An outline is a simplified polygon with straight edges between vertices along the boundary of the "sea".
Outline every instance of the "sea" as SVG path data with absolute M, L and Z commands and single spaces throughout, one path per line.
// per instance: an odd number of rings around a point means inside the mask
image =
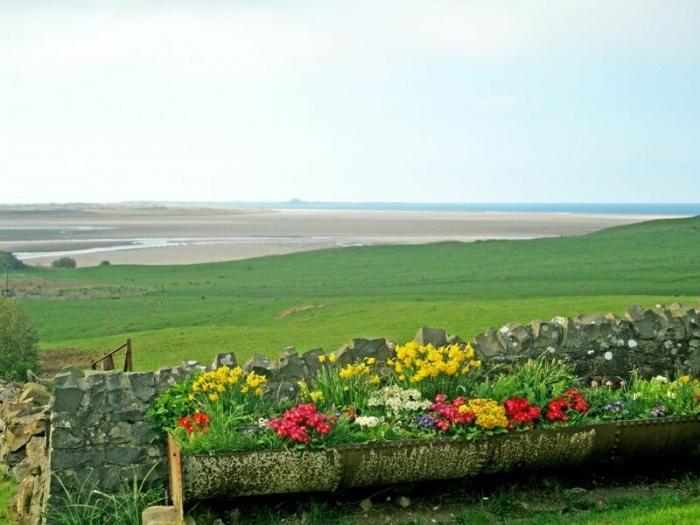
M 226 207 L 249 209 L 349 211 L 419 211 L 521 213 L 589 214 L 669 216 L 691 216 L 700 215 L 700 203 L 419 203 L 385 202 L 316 202 L 293 199 L 285 202 L 262 202 L 236 201 L 222 204 Z

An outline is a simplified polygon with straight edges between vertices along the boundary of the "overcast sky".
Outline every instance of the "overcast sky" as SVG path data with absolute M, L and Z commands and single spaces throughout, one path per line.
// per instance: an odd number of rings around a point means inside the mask
M 162 200 L 290 200 L 461 202 L 573 202 L 700 201 L 700 2 L 696 0 L 476 1 L 325 1 L 57 2 L 0 0 L 0 202 Z

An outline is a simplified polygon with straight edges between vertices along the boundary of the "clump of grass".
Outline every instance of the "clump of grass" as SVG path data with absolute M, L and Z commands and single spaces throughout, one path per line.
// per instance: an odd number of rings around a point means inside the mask
M 513 366 L 511 373 L 503 373 L 495 379 L 489 378 L 474 387 L 475 396 L 495 399 L 502 402 L 509 397 L 514 396 L 525 397 L 532 403 L 539 406 L 544 406 L 548 401 L 561 395 L 568 388 L 579 386 L 579 380 L 574 374 L 574 366 L 559 360 L 541 357 Z
M 146 481 L 150 473 L 145 478 L 139 481 L 135 474 L 130 485 L 126 487 L 118 494 L 112 495 L 97 490 L 95 481 L 89 477 L 84 480 L 77 491 L 71 490 L 60 477 L 56 477 L 64 493 L 59 503 L 51 506 L 44 517 L 47 522 L 56 525 L 137 525 L 141 523 L 141 514 L 145 508 L 154 505 L 165 503 L 165 494 L 163 488 L 146 488 Z

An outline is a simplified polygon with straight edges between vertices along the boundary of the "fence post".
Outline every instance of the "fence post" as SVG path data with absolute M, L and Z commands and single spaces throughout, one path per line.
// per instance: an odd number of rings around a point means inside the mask
M 124 367 L 124 372 L 131 372 L 133 369 L 132 358 L 132 354 L 131 339 L 126 339 L 126 349 Z

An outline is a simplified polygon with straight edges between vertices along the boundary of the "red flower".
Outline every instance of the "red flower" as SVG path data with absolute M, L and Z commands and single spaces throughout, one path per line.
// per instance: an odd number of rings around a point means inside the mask
M 570 388 L 560 397 L 550 401 L 547 405 L 547 412 L 546 416 L 549 421 L 567 421 L 568 417 L 565 411 L 572 410 L 581 413 L 586 413 L 589 409 L 588 403 L 578 389 Z
M 509 422 L 509 427 L 513 428 L 521 424 L 532 426 L 541 413 L 541 409 L 538 407 L 530 404 L 526 398 L 516 397 L 511 397 L 504 402 L 504 406 Z
M 278 436 L 287 438 L 298 443 L 307 444 L 312 440 L 308 430 L 312 430 L 321 436 L 327 434 L 332 431 L 332 426 L 335 422 L 335 418 L 318 412 L 315 404 L 309 403 L 307 404 L 300 404 L 293 408 L 288 410 L 280 417 L 270 421 L 269 426 L 276 431 Z
M 453 425 L 469 425 L 475 422 L 476 416 L 474 412 L 465 410 L 466 401 L 462 396 L 457 397 L 450 402 L 447 395 L 443 394 L 436 394 L 435 401 L 430 408 L 431 412 L 429 415 L 439 430 L 446 431 Z
M 204 413 L 200 412 L 192 416 L 183 416 L 178 419 L 178 427 L 185 429 L 190 436 L 193 432 L 198 431 L 203 434 L 206 432 L 210 422 L 210 418 Z

